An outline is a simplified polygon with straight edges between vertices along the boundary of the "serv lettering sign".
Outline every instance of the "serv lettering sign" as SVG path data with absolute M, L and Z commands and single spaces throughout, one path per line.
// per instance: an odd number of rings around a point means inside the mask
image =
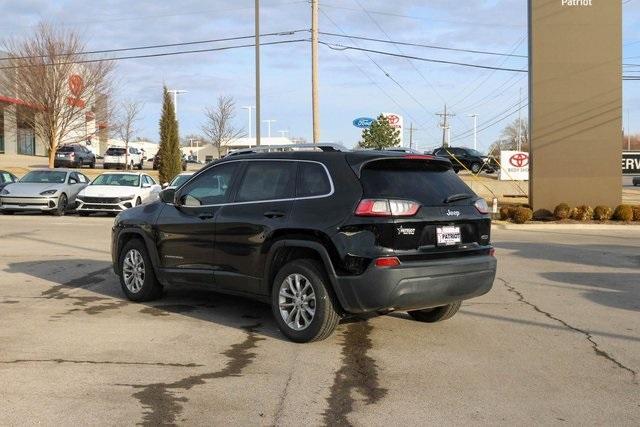
M 629 151 L 623 152 L 622 159 L 622 175 L 640 175 L 640 151 Z

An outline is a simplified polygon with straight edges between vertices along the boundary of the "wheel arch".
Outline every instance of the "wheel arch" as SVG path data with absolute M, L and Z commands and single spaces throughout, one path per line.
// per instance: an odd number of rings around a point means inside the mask
M 328 291 L 339 306 L 341 312 L 344 312 L 344 305 L 338 287 L 337 274 L 329 252 L 323 244 L 317 241 L 298 238 L 281 238 L 272 244 L 267 256 L 262 284 L 263 290 L 270 300 L 272 289 L 272 283 L 278 271 L 287 263 L 296 259 L 314 259 L 322 265 L 330 285 Z
M 140 230 L 136 229 L 124 229 L 118 234 L 116 248 L 114 256 L 114 263 L 116 274 L 120 275 L 119 266 L 119 261 L 123 249 L 128 242 L 134 239 L 140 240 L 144 244 L 148 254 L 152 262 L 152 267 L 159 281 L 164 285 L 162 276 L 159 272 L 159 257 L 157 249 L 153 243 L 152 239 Z

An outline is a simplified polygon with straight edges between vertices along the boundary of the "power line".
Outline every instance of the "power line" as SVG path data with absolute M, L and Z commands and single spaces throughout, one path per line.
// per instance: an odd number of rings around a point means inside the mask
M 321 31 L 319 34 L 336 37 L 348 37 L 346 38 L 382 43 L 415 47 L 418 47 L 441 50 L 461 52 L 478 54 L 509 57 L 520 58 L 527 58 L 529 56 L 510 53 L 504 53 L 469 49 L 446 47 L 442 46 L 398 41 L 381 39 L 361 36 L 347 35 L 343 35 L 335 33 Z
M 255 35 L 240 36 L 205 40 L 192 41 L 166 44 L 146 45 L 133 47 L 106 49 L 100 50 L 85 51 L 74 53 L 63 53 L 57 56 L 87 55 L 92 54 L 112 53 L 117 52 L 141 50 L 193 45 L 204 44 L 251 39 L 255 37 Z M 303 29 L 295 30 L 260 34 L 260 36 L 281 36 L 292 35 L 301 32 L 306 32 L 309 30 Z M 0 61 L 27 59 L 44 58 L 49 57 L 46 55 L 38 55 L 34 56 L 25 56 L 0 58 Z
M 195 53 L 199 53 L 219 51 L 230 50 L 249 47 L 255 47 L 254 43 L 247 44 L 194 50 L 168 52 L 151 54 L 126 56 L 109 58 L 93 59 L 64 62 L 48 63 L 29 65 L 7 66 L 0 67 L 0 70 L 8 69 L 29 68 L 44 66 L 69 65 L 74 64 L 91 63 L 107 61 L 115 61 L 131 59 L 148 58 L 179 55 Z M 308 42 L 310 39 L 294 39 L 292 40 L 287 40 L 261 43 L 261 46 L 268 45 L 275 45 L 304 42 Z
M 396 57 L 406 58 L 420 61 L 453 65 L 468 67 L 501 71 L 523 73 L 528 71 L 525 69 L 520 69 L 496 67 L 477 64 L 459 62 L 453 61 L 439 60 L 430 58 L 401 54 L 396 54 L 389 52 L 372 49 L 369 49 L 321 41 L 318 42 L 334 50 L 354 50 Z

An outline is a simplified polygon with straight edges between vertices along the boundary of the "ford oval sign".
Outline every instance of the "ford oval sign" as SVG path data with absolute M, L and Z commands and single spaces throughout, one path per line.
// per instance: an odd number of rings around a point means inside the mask
M 355 127 L 362 128 L 369 128 L 373 122 L 374 120 L 375 119 L 365 117 L 361 117 L 354 120 L 353 119 L 353 124 Z

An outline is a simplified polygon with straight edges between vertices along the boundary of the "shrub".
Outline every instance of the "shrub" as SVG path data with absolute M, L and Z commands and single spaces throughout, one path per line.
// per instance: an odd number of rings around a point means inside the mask
M 552 212 L 546 209 L 539 209 L 534 212 L 533 213 L 533 219 L 539 221 L 546 221 L 553 220 L 554 216 Z
M 587 221 L 593 219 L 593 210 L 590 206 L 584 205 L 580 205 L 572 210 L 571 218 L 578 221 Z
M 633 212 L 633 220 L 636 221 L 640 221 L 640 205 L 636 206 L 635 206 L 632 208 Z
M 512 217 L 513 222 L 519 224 L 523 224 L 532 219 L 533 213 L 530 208 L 522 207 L 518 207 L 513 210 Z
M 608 220 L 611 218 L 612 214 L 612 209 L 606 206 L 599 205 L 595 207 L 593 216 L 595 220 L 604 221 Z
M 501 206 L 499 210 L 499 215 L 501 220 L 508 220 L 510 217 L 511 211 L 511 207 L 507 206 Z
M 553 215 L 555 219 L 559 220 L 568 219 L 571 213 L 571 208 L 565 203 L 561 203 L 555 207 Z
M 613 218 L 617 220 L 622 221 L 628 222 L 632 220 L 633 220 L 633 210 L 631 206 L 627 205 L 621 205 L 617 206 L 613 214 Z

